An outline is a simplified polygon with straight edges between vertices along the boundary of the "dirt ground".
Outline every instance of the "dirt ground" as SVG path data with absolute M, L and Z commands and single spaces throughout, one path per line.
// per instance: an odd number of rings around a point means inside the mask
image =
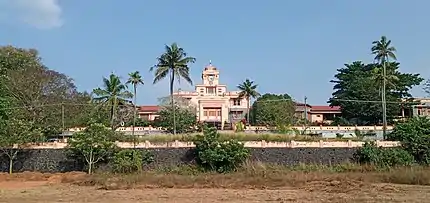
M 429 202 L 430 192 L 430 187 L 401 185 L 383 184 L 362 185 L 361 187 L 350 190 L 345 190 L 325 184 L 317 182 L 310 183 L 303 187 L 299 188 L 286 188 L 274 190 L 238 189 L 183 189 L 141 188 L 126 190 L 104 190 L 88 186 L 80 186 L 63 183 L 55 183 L 48 181 L 23 181 L 8 180 L 4 181 L 0 181 L 0 202 L 9 203 L 49 203 L 60 202 L 91 203 L 109 203 L 160 202 L 192 203 L 196 202 L 209 203 L 228 202 L 235 203 L 244 202 L 248 203 L 259 202 L 313 202 L 311 203 L 332 202 L 336 203 L 345 202 L 351 203 L 356 202 L 415 202 L 420 203 L 425 202 Z M 337 183 L 329 183 L 332 185 Z

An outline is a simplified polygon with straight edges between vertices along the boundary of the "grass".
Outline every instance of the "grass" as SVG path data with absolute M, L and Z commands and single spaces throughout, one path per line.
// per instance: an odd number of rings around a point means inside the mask
M 144 188 L 229 188 L 236 189 L 243 188 L 266 189 L 272 189 L 289 187 L 302 188 L 313 187 L 319 189 L 329 189 L 335 191 L 360 190 L 362 187 L 372 185 L 372 183 L 388 183 L 418 185 L 430 185 L 430 168 L 421 166 L 394 168 L 390 169 L 381 169 L 371 166 L 364 166 L 353 164 L 346 164 L 329 166 L 317 165 L 301 165 L 289 167 L 288 166 L 270 165 L 259 163 L 247 163 L 236 172 L 223 174 L 203 172 L 194 166 L 185 166 L 173 168 L 165 168 L 153 171 L 146 171 L 141 173 L 131 174 L 121 174 L 101 173 L 92 175 L 74 182 L 74 184 L 89 186 L 97 186 L 102 189 L 112 190 L 119 189 Z
M 271 142 L 288 142 L 293 140 L 296 141 L 317 141 L 321 140 L 328 141 L 345 141 L 349 140 L 356 141 L 361 141 L 361 139 L 355 137 L 343 138 L 324 138 L 316 136 L 303 135 L 299 135 L 275 134 L 256 134 L 234 133 L 228 134 L 224 133 L 220 133 L 220 140 L 225 141 L 233 139 L 240 141 L 261 141 L 263 140 Z M 167 134 L 151 135 L 140 137 L 138 141 L 141 142 L 149 141 L 150 142 L 172 142 L 176 140 L 186 142 L 192 142 L 195 138 L 198 133 L 192 134 L 176 134 L 178 135 Z M 127 135 L 119 137 L 119 141 L 133 141 L 132 137 Z

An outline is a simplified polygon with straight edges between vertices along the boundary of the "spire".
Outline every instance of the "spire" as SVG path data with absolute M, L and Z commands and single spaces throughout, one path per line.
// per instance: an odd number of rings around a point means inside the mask
M 212 64 L 211 60 L 209 60 L 209 66 L 213 65 Z

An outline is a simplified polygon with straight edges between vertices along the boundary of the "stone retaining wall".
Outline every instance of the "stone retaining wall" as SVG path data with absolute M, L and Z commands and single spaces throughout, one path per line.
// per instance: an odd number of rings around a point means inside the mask
M 336 164 L 340 163 L 351 162 L 354 154 L 358 148 L 311 148 L 313 147 L 301 148 L 273 147 L 271 148 L 251 148 L 251 160 L 267 163 L 271 163 L 287 165 L 296 165 L 302 163 L 327 164 Z M 68 157 L 66 149 L 26 149 L 18 158 L 14 166 L 14 171 L 27 171 L 50 172 L 57 172 L 80 171 L 84 169 L 83 163 L 75 159 Z M 193 148 L 151 148 L 149 149 L 140 149 L 150 151 L 154 156 L 155 161 L 147 167 L 156 168 L 181 165 L 193 162 L 195 157 Z M 3 157 L 0 160 L 0 171 L 7 172 L 9 164 L 7 158 Z

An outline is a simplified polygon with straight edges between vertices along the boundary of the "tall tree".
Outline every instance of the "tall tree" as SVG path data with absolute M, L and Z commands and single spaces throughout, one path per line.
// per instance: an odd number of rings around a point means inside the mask
M 21 119 L 33 123 L 35 127 L 42 128 L 46 135 L 56 133 L 62 128 L 63 124 L 67 124 L 72 126 L 76 125 L 76 118 L 80 116 L 84 113 L 82 105 L 75 105 L 81 101 L 82 95 L 76 88 L 71 78 L 63 74 L 45 67 L 42 63 L 37 51 L 33 49 L 24 49 L 8 46 L 4 47 L 0 47 L 0 95 L 1 100 L 6 101 L 9 106 L 14 112 L 8 112 L 16 119 Z M 66 121 L 60 118 L 67 118 Z
M 336 78 L 330 82 L 334 83 L 332 96 L 329 100 L 330 106 L 340 106 L 342 112 L 341 116 L 352 124 L 363 125 L 378 125 L 382 119 L 382 107 L 379 102 L 381 93 L 380 88 L 380 82 L 375 82 L 375 78 L 380 76 L 377 69 L 380 69 L 381 64 L 365 64 L 359 61 L 349 64 L 345 64 L 345 67 L 337 70 L 338 72 L 334 77 Z M 402 102 L 402 98 L 408 98 L 412 96 L 409 92 L 412 87 L 420 84 L 423 80 L 419 74 L 399 73 L 399 63 L 392 62 L 387 64 L 387 73 L 398 80 L 390 80 L 387 89 L 387 104 L 390 108 L 387 108 L 387 117 L 391 120 L 397 116 L 401 109 L 400 103 Z
M 165 51 L 162 55 L 157 58 L 157 64 L 149 69 L 151 71 L 155 71 L 154 74 L 155 77 L 153 81 L 154 85 L 168 76 L 170 80 L 170 92 L 171 102 L 173 117 L 173 134 L 176 134 L 176 111 L 174 99 L 173 95 L 175 78 L 179 82 L 181 78 L 190 84 L 192 84 L 192 81 L 190 77 L 190 71 L 189 64 L 195 63 L 196 59 L 193 57 L 188 56 L 184 49 L 180 47 L 175 43 L 174 43 L 169 46 L 165 44 Z
M 239 98 L 246 98 L 247 102 L 247 112 L 248 110 L 247 117 L 247 121 L 249 124 L 250 120 L 250 110 L 251 98 L 256 98 L 261 95 L 257 92 L 257 89 L 258 85 L 253 83 L 255 82 L 248 79 L 246 79 L 243 83 L 238 85 L 237 87 L 240 91 L 239 96 Z
M 386 39 L 386 36 L 382 36 L 380 40 L 378 41 L 373 41 L 372 43 L 373 45 L 371 49 L 373 55 L 375 55 L 375 60 L 377 61 L 381 64 L 383 68 L 382 73 L 383 77 L 382 92 L 382 100 L 383 122 L 383 134 L 384 140 L 386 137 L 387 118 L 386 99 L 386 85 L 387 79 L 386 64 L 389 60 L 390 59 L 396 60 L 396 56 L 395 54 L 396 50 L 394 46 L 391 45 L 391 40 Z
M 295 110 L 295 104 L 291 97 L 287 94 L 283 94 L 279 95 L 267 93 L 261 96 L 253 103 L 251 112 L 253 124 L 260 125 L 276 126 L 280 129 L 292 124 L 293 124 L 294 120 Z
M 133 90 L 134 102 L 133 121 L 132 135 L 134 142 L 134 147 L 136 144 L 136 139 L 134 129 L 136 125 L 136 115 L 137 109 L 136 105 L 137 101 L 137 86 L 141 84 L 142 86 L 144 83 L 144 82 L 141 75 L 140 75 L 139 71 L 134 71 L 136 72 L 129 73 L 129 78 L 127 82 L 126 81 L 127 86 L 128 84 L 132 84 L 133 86 Z
M 116 114 L 118 110 L 118 107 L 130 104 L 128 99 L 133 97 L 132 93 L 126 90 L 126 86 L 123 84 L 118 76 L 112 73 L 111 72 L 109 78 L 103 78 L 103 88 L 97 88 L 93 90 L 95 96 L 93 101 L 99 102 L 103 105 L 107 105 L 109 107 L 110 111 L 111 127 L 113 131 L 116 127 L 115 124 Z

